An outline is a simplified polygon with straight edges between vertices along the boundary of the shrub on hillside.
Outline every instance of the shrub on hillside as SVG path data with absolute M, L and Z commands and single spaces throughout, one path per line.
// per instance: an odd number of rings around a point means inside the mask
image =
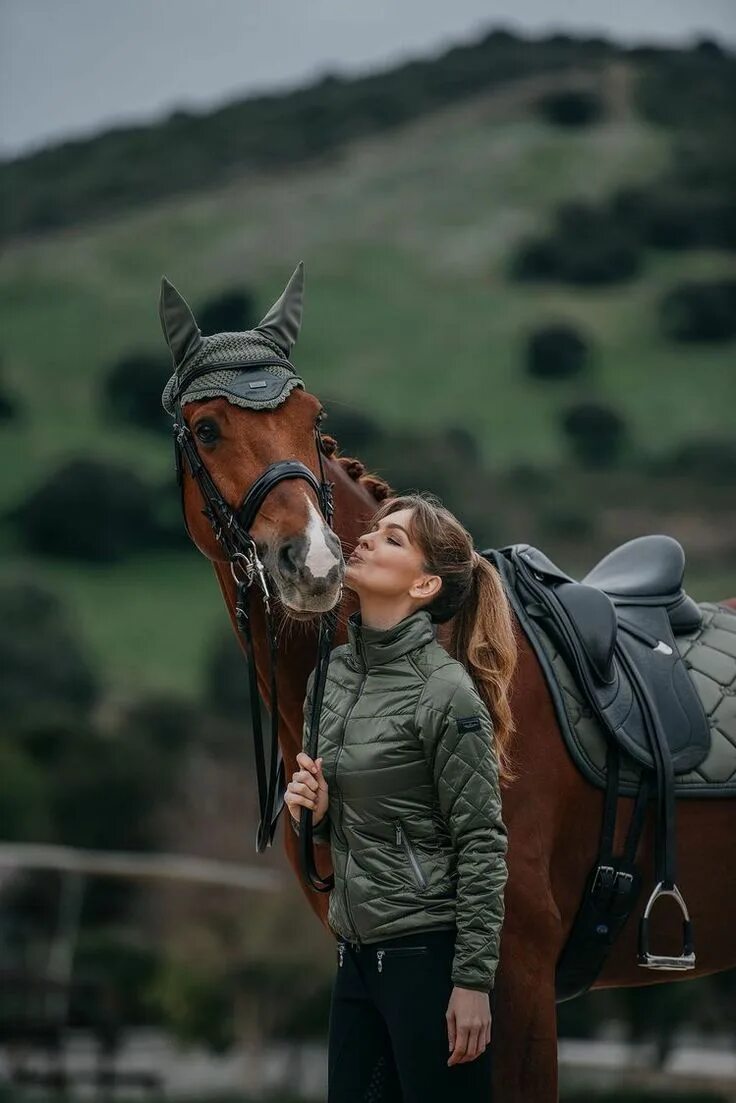
M 29 581 L 18 580 L 0 583 L 0 696 L 6 721 L 13 716 L 49 715 L 63 709 L 74 712 L 87 709 L 97 696 L 97 679 L 69 620 L 67 611 L 54 593 Z
M 114 363 L 102 383 L 101 394 L 103 408 L 107 417 L 114 422 L 134 425 L 141 428 L 158 432 L 170 430 L 171 420 L 161 406 L 161 393 L 172 372 L 171 359 L 164 355 L 156 355 L 145 352 L 134 352 L 124 356 Z
M 689 190 L 682 186 L 672 187 L 659 183 L 651 187 L 625 188 L 613 194 L 610 201 L 610 213 L 626 232 L 633 233 L 642 244 L 658 249 L 679 250 L 708 247 L 731 249 L 736 248 L 736 203 L 730 195 L 706 188 Z
M 151 541 L 158 547 L 176 550 L 190 550 L 192 546 L 190 537 L 187 532 L 182 509 L 181 492 L 176 480 L 174 468 L 173 446 L 172 444 L 171 467 L 166 477 L 154 486 L 152 495 L 155 518 L 155 533 Z M 188 470 L 186 460 L 184 460 L 184 469 Z
M 587 343 L 575 327 L 569 324 L 559 323 L 545 326 L 531 333 L 527 341 L 525 361 L 527 373 L 534 378 L 546 380 L 557 380 L 571 378 L 584 372 L 589 363 L 589 349 Z
M 10 421 L 18 417 L 20 411 L 18 401 L 7 388 L 0 374 L 0 422 L 4 422 Z M 3 365 L 0 362 L 0 373 Z
M 8 422 L 15 419 L 18 413 L 18 406 L 16 401 L 4 388 L 0 388 L 0 422 Z
M 232 627 L 228 625 L 219 632 L 211 647 L 206 659 L 205 672 L 205 700 L 208 706 L 220 715 L 244 722 L 250 718 L 251 701 L 249 689 L 248 672 L 246 657 L 234 633 Z
M 87 458 L 66 461 L 11 514 L 26 549 L 43 555 L 94 562 L 114 562 L 132 552 L 149 547 L 156 542 L 158 534 L 155 519 L 155 504 L 150 487 L 133 471 L 117 463 Z
M 252 328 L 258 324 L 254 296 L 247 288 L 241 287 L 225 291 L 209 299 L 195 312 L 199 327 L 203 335 L 210 335 L 226 332 L 236 332 Z
M 706 48 L 683 51 L 672 51 L 658 57 L 638 70 L 634 87 L 634 104 L 645 119 L 661 125 L 694 130 L 733 125 L 734 116 L 734 74 L 736 67 L 732 54 Z
M 477 439 L 466 427 L 450 425 L 445 431 L 444 435 L 450 454 L 454 454 L 458 460 L 477 466 L 481 466 L 482 461 L 481 451 Z
M 620 457 L 626 438 L 626 425 L 621 415 L 603 403 L 591 401 L 572 404 L 564 411 L 561 422 L 562 428 L 575 458 L 583 466 L 602 468 L 613 466 Z
M 548 502 L 540 507 L 535 518 L 536 524 L 544 539 L 552 541 L 581 542 L 589 541 L 597 535 L 597 526 L 596 512 L 586 505 L 578 508 Z
M 360 457 L 366 448 L 378 443 L 383 436 L 383 430 L 378 422 L 361 411 L 341 404 L 332 405 L 327 399 L 326 406 L 328 414 L 322 426 L 324 433 L 337 439 L 340 454 Z
M 557 275 L 563 282 L 604 284 L 624 281 L 637 275 L 641 266 L 641 254 L 633 236 L 625 233 L 604 207 L 598 208 L 584 202 L 569 202 L 560 205 L 557 212 L 555 235 L 557 259 Z
M 509 272 L 510 276 L 519 281 L 542 281 L 556 279 L 559 263 L 556 242 L 550 238 L 534 237 L 521 241 L 512 257 Z
M 5 737 L 0 744 L 0 838 L 5 843 L 18 842 L 22 843 L 47 842 L 50 834 L 47 793 L 48 780 L 29 758 L 21 746 L 9 743 Z
M 521 243 L 511 260 L 510 275 L 517 280 L 557 280 L 563 283 L 604 285 L 628 280 L 637 275 L 641 267 L 641 253 L 633 235 L 623 231 L 606 209 L 598 209 L 583 203 L 573 202 L 564 204 L 558 210 L 556 227 L 548 237 L 530 239 Z
M 716 342 L 727 341 L 736 337 L 736 279 L 722 279 L 697 282 L 684 282 L 670 290 L 662 299 L 659 308 L 661 325 L 666 336 L 675 341 L 688 342 Z
M 600 120 L 604 114 L 604 107 L 600 96 L 592 90 L 577 89 L 569 89 L 547 94 L 538 100 L 537 110 L 545 120 L 556 125 L 573 127 L 589 125 Z
M 654 460 L 649 465 L 652 470 L 659 473 L 689 476 L 713 485 L 736 486 L 736 441 L 726 437 L 719 439 L 702 438 L 690 440 L 678 445 L 665 455 Z

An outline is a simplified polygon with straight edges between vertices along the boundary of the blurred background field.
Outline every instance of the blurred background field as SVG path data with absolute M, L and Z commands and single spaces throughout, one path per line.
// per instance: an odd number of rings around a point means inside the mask
M 204 332 L 247 328 L 258 320 L 302 258 L 307 280 L 304 326 L 293 359 L 329 412 L 325 430 L 397 489 L 433 489 L 466 522 L 480 548 L 528 540 L 574 573 L 585 571 L 613 545 L 646 532 L 669 532 L 686 546 L 688 591 L 700 601 L 736 596 L 736 190 L 736 57 L 713 37 L 679 45 L 626 45 L 580 33 L 529 36 L 490 26 L 469 42 L 356 77 L 331 72 L 295 89 L 237 99 L 213 111 L 178 110 L 162 119 L 57 142 L 0 162 L 0 550 L 0 680 L 4 727 L 0 747 L 0 839 L 7 845 L 49 844 L 134 853 L 174 852 L 245 865 L 253 862 L 254 796 L 244 668 L 211 569 L 185 538 L 174 479 L 169 424 L 159 402 L 169 371 L 157 314 L 159 279 L 164 272 L 192 304 Z M 309 915 L 278 848 L 257 863 L 283 875 L 277 890 L 246 891 L 88 877 L 70 922 L 68 878 L 40 871 L 20 876 L 21 850 L 0 865 L 0 969 L 35 969 L 74 946 L 67 974 L 93 978 L 100 1000 L 113 992 L 115 1030 L 146 1030 L 225 1053 L 246 1040 L 251 1055 L 277 1041 L 325 1040 L 333 950 Z M 736 1030 L 734 974 L 645 991 L 596 993 L 560 1007 L 561 1036 L 595 1039 L 617 1022 L 622 1041 L 652 1043 L 652 1064 L 666 1065 L 678 1036 Z M 310 979 L 293 981 L 305 954 L 316 964 Z M 72 1007 L 79 1031 L 89 1028 L 90 1011 Z

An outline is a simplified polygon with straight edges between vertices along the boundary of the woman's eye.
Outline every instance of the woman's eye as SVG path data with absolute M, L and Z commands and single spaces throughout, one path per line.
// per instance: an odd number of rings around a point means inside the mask
M 387 542 L 394 544 L 401 547 L 401 542 L 398 540 L 390 536 L 386 536 Z M 367 531 L 369 535 L 375 533 L 380 534 L 378 528 L 374 528 Z

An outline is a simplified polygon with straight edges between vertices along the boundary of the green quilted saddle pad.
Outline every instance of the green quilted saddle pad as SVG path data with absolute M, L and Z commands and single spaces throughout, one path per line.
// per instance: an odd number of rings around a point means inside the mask
M 700 765 L 688 772 L 676 775 L 676 797 L 736 797 L 736 613 L 724 606 L 706 602 L 699 605 L 703 613 L 702 625 L 691 634 L 675 637 L 682 657 L 709 719 L 712 737 L 710 751 Z M 539 629 L 538 637 L 555 674 L 558 688 L 557 710 L 566 744 L 576 764 L 586 778 L 597 787 L 605 788 L 606 735 L 587 704 L 570 670 L 547 635 Z M 622 751 L 619 790 L 623 795 L 635 796 L 641 769 L 626 753 Z

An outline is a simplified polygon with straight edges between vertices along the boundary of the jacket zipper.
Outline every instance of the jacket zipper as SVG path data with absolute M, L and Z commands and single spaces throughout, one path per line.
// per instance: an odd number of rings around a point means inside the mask
M 358 636 L 359 648 L 363 662 L 363 672 L 356 696 L 349 709 L 344 721 L 341 741 L 335 758 L 335 779 L 337 776 L 338 761 L 344 745 L 345 733 L 348 721 L 359 698 L 368 675 L 367 666 L 362 638 Z M 352 855 L 348 845 L 347 852 L 344 898 L 346 911 L 354 934 L 358 936 L 357 928 L 350 909 L 348 885 L 348 868 Z
M 414 851 L 407 833 L 401 822 L 398 818 L 395 822 L 397 844 L 402 844 L 408 858 L 414 874 L 420 888 L 426 889 L 427 885 L 427 880 Z

